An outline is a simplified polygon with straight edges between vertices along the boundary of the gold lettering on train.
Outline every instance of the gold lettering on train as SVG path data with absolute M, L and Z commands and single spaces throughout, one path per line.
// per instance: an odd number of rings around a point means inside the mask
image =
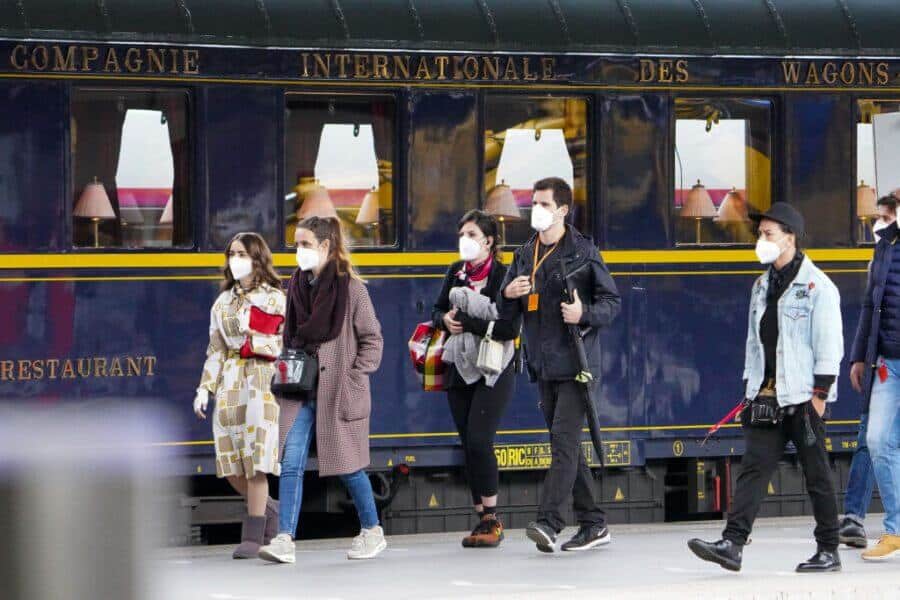
M 155 377 L 156 356 L 97 356 L 64 359 L 47 358 L 43 359 L 14 359 L 0 360 L 0 382 L 32 381 L 66 379 Z
M 681 84 L 689 82 L 690 78 L 688 61 L 685 59 L 640 59 L 638 67 L 638 75 L 637 80 L 641 83 L 670 83 Z
M 830 61 L 822 63 L 811 61 L 781 61 L 781 77 L 785 84 L 794 85 L 841 87 L 874 86 L 882 87 L 889 85 L 891 78 L 889 64 L 885 62 L 863 61 L 844 61 L 840 62 Z
M 300 52 L 298 74 L 301 79 L 326 79 L 333 78 L 361 80 L 466 81 L 551 81 L 556 79 L 556 59 L 552 57 L 524 56 L 512 56 L 502 57 L 471 54 L 447 55 L 429 55 L 421 56 L 354 53 Z M 681 76 L 675 64 L 669 61 L 668 69 Z
M 109 47 L 101 50 L 99 46 L 88 45 L 30 44 L 18 44 L 10 51 L 9 58 L 10 65 L 17 71 L 32 72 L 45 72 L 49 71 L 65 73 L 90 72 L 120 73 L 124 70 L 130 73 L 147 74 L 166 73 L 195 75 L 200 73 L 200 50 L 188 49 L 141 47 Z

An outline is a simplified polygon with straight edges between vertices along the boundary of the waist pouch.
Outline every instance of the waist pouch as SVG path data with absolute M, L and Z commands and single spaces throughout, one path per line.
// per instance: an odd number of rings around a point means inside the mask
M 784 416 L 784 411 L 778 404 L 775 389 L 771 387 L 764 387 L 759 393 L 750 403 L 750 426 L 755 427 L 773 427 L 779 424 L 782 420 Z

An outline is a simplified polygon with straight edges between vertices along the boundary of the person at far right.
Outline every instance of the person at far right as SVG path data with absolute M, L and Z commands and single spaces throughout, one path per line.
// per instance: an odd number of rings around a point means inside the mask
M 711 542 L 691 538 L 687 545 L 698 557 L 733 571 L 740 571 L 743 550 L 772 476 L 789 440 L 793 442 L 802 468 L 816 523 L 815 536 L 817 551 L 811 558 L 797 566 L 797 572 L 838 571 L 842 568 L 838 552 L 838 512 L 830 464 L 825 445 L 826 432 L 823 417 L 827 402 L 836 401 L 836 382 L 844 349 L 839 291 L 832 281 L 801 251 L 800 242 L 804 235 L 804 218 L 793 206 L 777 201 L 767 213 L 752 217 L 758 224 L 757 257 L 769 269 L 753 283 L 751 290 L 744 374 L 746 404 L 740 415 L 746 446 L 731 511 L 720 541 Z
M 900 555 L 900 248 L 896 247 L 900 231 L 895 217 L 896 198 L 889 196 L 880 199 L 878 203 L 881 221 L 890 223 L 877 231 L 877 241 L 870 269 L 857 330 L 851 354 L 851 381 L 855 389 L 863 394 L 863 414 L 865 429 L 865 440 L 885 512 L 884 521 L 884 532 L 876 546 L 863 553 L 862 558 L 868 561 L 883 561 Z M 861 536 L 866 535 L 860 524 Z

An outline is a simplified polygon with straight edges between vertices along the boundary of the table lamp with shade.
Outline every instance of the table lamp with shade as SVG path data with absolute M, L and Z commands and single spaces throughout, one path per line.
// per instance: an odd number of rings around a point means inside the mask
M 299 190 L 303 200 L 297 212 L 297 216 L 298 222 L 310 217 L 331 218 L 337 218 L 338 216 L 327 189 L 318 183 L 305 190 Z
M 506 221 L 516 222 L 522 219 L 520 210 L 516 202 L 515 196 L 510 187 L 503 182 L 491 188 L 486 197 L 484 207 L 484 211 L 489 214 L 495 216 L 500 223 L 501 231 L 502 243 L 506 245 Z
M 721 202 L 714 220 L 718 222 L 729 223 L 737 223 L 749 221 L 749 214 L 746 201 L 740 192 L 738 192 L 734 186 L 725 196 Z
M 173 197 L 171 194 L 168 200 L 161 215 L 158 223 L 161 225 L 169 225 L 173 224 Z
M 117 219 L 104 186 L 95 177 L 93 182 L 87 184 L 81 194 L 73 212 L 74 217 L 90 219 L 93 223 L 94 239 L 94 247 L 99 248 L 99 221 L 105 220 Z
M 871 230 L 871 220 L 877 216 L 876 190 L 861 180 L 856 192 L 856 208 L 857 216 L 860 220 L 861 234 L 861 239 L 869 241 L 875 237 L 870 236 Z
M 379 196 L 374 186 L 364 197 L 355 221 L 355 223 L 373 229 L 373 237 L 374 245 L 379 245 L 378 225 L 379 217 Z
M 698 178 L 697 182 L 688 193 L 686 198 L 682 206 L 680 214 L 680 218 L 693 218 L 696 223 L 696 245 L 701 244 L 701 222 L 703 218 L 708 218 L 715 217 L 717 213 L 715 206 L 709 194 Z

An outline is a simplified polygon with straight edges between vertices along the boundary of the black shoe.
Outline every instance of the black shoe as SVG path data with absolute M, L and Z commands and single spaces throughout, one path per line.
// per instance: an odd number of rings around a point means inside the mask
M 863 525 L 851 518 L 845 517 L 840 524 L 839 535 L 839 542 L 855 548 L 866 548 L 868 544 L 866 533 Z
M 609 544 L 611 540 L 611 536 L 608 529 L 605 525 L 594 525 L 592 526 L 581 526 L 575 535 L 561 546 L 561 551 L 581 551 L 588 550 L 603 545 Z
M 536 543 L 537 549 L 548 554 L 554 552 L 554 546 L 557 540 L 557 533 L 548 525 L 541 522 L 531 522 L 526 529 L 526 534 L 529 539 Z
M 742 546 L 735 543 L 729 540 L 719 540 L 715 542 L 707 542 L 696 538 L 689 540 L 688 545 L 690 549 L 695 555 L 704 560 L 715 563 L 728 570 L 735 571 L 740 571 L 742 559 Z
M 812 572 L 836 572 L 841 570 L 841 562 L 837 550 L 831 551 L 818 550 L 815 555 L 808 560 L 798 565 L 796 569 L 797 573 Z

